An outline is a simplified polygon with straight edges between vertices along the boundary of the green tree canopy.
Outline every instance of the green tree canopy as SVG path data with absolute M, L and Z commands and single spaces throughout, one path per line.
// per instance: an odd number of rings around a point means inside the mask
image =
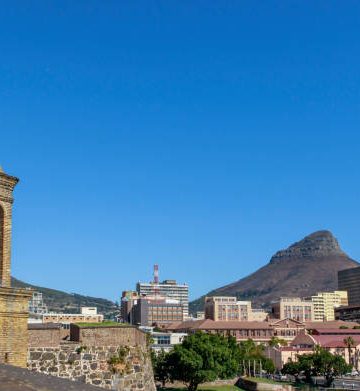
M 238 373 L 240 360 L 240 351 L 234 337 L 225 337 L 215 334 L 209 334 L 198 332 L 185 338 L 182 344 L 176 345 L 173 350 L 169 355 L 168 361 L 170 376 L 172 380 L 176 380 L 184 382 L 190 391 L 195 391 L 199 384 L 208 381 L 212 381 L 218 378 L 223 379 L 234 377 Z
M 351 370 L 351 366 L 347 364 L 342 356 L 332 354 L 327 350 L 320 347 L 316 347 L 315 352 L 298 356 L 298 362 L 285 364 L 282 370 L 285 373 L 298 377 L 300 373 L 304 374 L 307 382 L 312 382 L 312 376 L 323 376 L 325 379 L 328 386 L 331 385 L 335 377 L 345 374 Z

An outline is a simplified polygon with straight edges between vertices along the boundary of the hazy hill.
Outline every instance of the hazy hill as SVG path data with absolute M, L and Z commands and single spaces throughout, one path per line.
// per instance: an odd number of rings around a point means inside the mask
M 277 299 L 281 296 L 307 296 L 322 291 L 337 290 L 337 271 L 344 269 L 359 266 L 359 263 L 351 259 L 347 254 L 342 251 L 336 238 L 328 231 L 318 231 L 293 244 L 285 250 L 278 251 L 271 259 L 269 263 L 252 274 L 233 283 L 216 289 L 206 295 L 211 296 L 231 295 L 246 300 L 252 300 L 255 306 L 266 306 L 272 301 Z M 190 311 L 194 312 L 203 308 L 204 296 L 190 303 Z
M 81 306 L 95 306 L 98 308 L 98 312 L 110 317 L 117 309 L 116 304 L 110 300 L 81 295 L 73 293 L 70 294 L 62 291 L 41 287 L 29 284 L 14 278 L 12 278 L 12 287 L 30 288 L 43 293 L 44 302 L 47 304 L 49 311 L 72 313 L 78 313 Z

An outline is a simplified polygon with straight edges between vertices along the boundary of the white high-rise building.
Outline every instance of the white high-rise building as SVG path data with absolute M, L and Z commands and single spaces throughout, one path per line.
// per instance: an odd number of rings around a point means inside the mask
M 179 284 L 174 280 L 164 280 L 163 282 L 159 282 L 158 273 L 158 266 L 154 264 L 154 280 L 148 283 L 138 282 L 136 288 L 137 291 L 140 296 L 150 296 L 154 297 L 158 296 L 177 300 L 182 306 L 183 310 L 183 316 L 184 320 L 188 318 L 189 314 L 189 288 L 187 284 Z

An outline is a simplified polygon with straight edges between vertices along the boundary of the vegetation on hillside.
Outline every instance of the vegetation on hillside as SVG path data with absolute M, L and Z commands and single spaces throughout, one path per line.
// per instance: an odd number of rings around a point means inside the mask
M 106 299 L 80 295 L 73 293 L 68 293 L 61 291 L 43 287 L 41 287 L 26 283 L 22 281 L 12 278 L 12 286 L 22 288 L 29 288 L 42 293 L 45 304 L 48 306 L 49 311 L 53 312 L 70 313 L 79 313 L 81 307 L 97 307 L 99 313 L 104 314 L 105 317 L 109 319 L 113 318 L 118 311 L 117 305 L 113 302 Z

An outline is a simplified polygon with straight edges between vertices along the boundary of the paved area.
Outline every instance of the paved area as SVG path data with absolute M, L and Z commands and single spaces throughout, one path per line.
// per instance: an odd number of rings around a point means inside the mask
M 99 391 L 104 389 L 98 387 L 55 377 L 38 373 L 31 372 L 26 369 L 19 368 L 8 365 L 0 364 L 0 391 Z

